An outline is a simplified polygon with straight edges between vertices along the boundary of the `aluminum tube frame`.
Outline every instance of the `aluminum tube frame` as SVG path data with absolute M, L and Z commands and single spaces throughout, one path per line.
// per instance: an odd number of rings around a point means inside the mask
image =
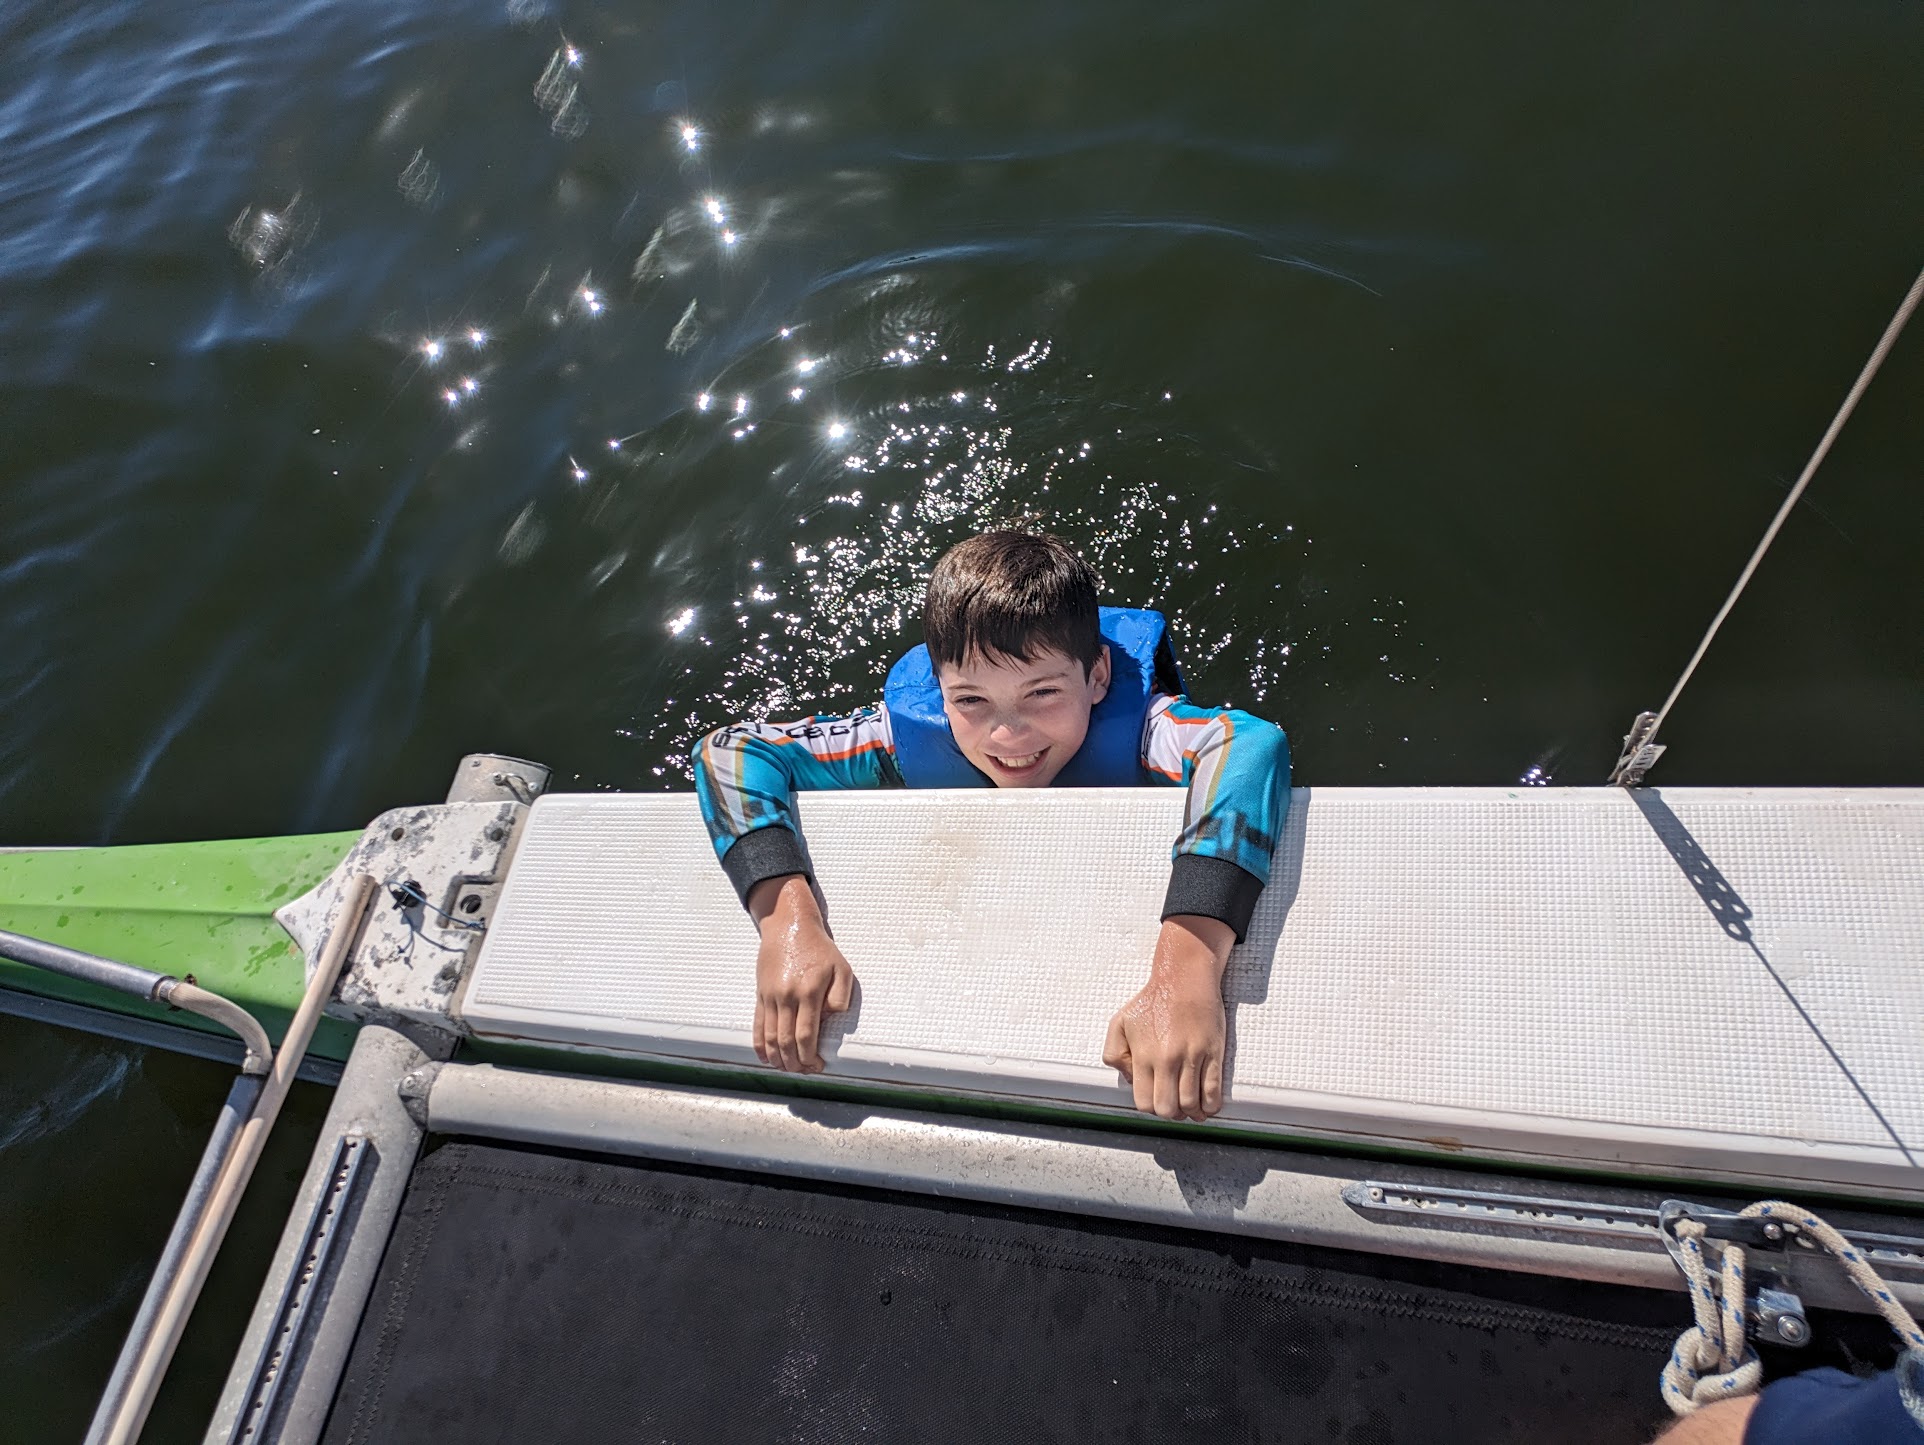
M 162 985 L 173 981 L 173 976 L 103 958 L 26 935 L 0 930 L 0 957 L 145 999 L 153 999 Z
M 423 1130 L 405 1106 L 398 1089 L 409 1072 L 449 1055 L 456 1041 L 451 1035 L 409 1034 L 379 1023 L 362 1025 L 293 1204 L 277 1250 L 205 1436 L 205 1445 L 275 1441 L 282 1445 L 313 1445 L 320 1437 L 423 1139 Z M 338 1142 L 352 1134 L 364 1135 L 369 1153 L 350 1196 L 341 1203 L 340 1236 L 322 1271 L 304 1287 L 304 1321 L 292 1339 L 280 1340 L 282 1303 L 292 1295 L 290 1281 L 306 1268 L 309 1228 L 317 1203 L 329 1189 Z M 278 1375 L 269 1419 L 260 1412 L 269 1368 Z
M 131 1445 L 138 1439 L 218 1250 L 233 1219 L 328 998 L 332 993 L 379 888 L 371 877 L 358 873 L 349 883 L 339 916 L 314 968 L 261 1091 L 191 1233 L 185 1255 L 160 1305 L 151 1329 L 140 1341 L 132 1382 L 112 1411 L 104 1401 L 87 1436 L 87 1445 Z
M 185 981 L 169 978 L 156 989 L 156 998 L 176 1008 L 188 1011 L 228 1029 L 242 1040 L 244 1051 L 241 1070 L 245 1074 L 268 1075 L 272 1069 L 275 1059 L 273 1046 L 261 1024 L 246 1009 L 226 998 Z
M 115 1012 L 108 1008 L 23 992 L 9 987 L 0 987 L 0 1014 L 102 1037 L 237 1066 L 244 1060 L 246 1048 L 239 1039 L 163 1021 Z M 340 1078 L 342 1063 L 309 1054 L 296 1073 L 297 1080 L 333 1087 Z
M 862 1105 L 584 1078 L 480 1065 L 447 1064 L 420 1069 L 404 1085 L 429 1131 L 634 1156 L 1357 1251 L 1678 1292 L 1685 1286 L 1659 1239 L 1619 1244 L 1573 1242 L 1547 1235 L 1371 1220 L 1344 1202 L 1343 1188 L 1366 1177 L 1400 1183 L 1490 1189 L 1493 1179 L 1473 1172 L 1133 1134 L 882 1109 Z M 1656 1208 L 1662 1194 L 1604 1185 L 1506 1177 L 1496 1185 L 1553 1198 Z M 1817 1260 L 1794 1279 L 1811 1305 L 1863 1311 L 1866 1301 L 1834 1270 Z M 1924 1302 L 1924 1284 L 1893 1282 L 1893 1289 L 1914 1306 Z
M 233 1082 L 134 1319 L 126 1335 L 107 1384 L 95 1409 L 94 1430 L 99 1430 L 118 1415 L 134 1379 L 134 1373 L 164 1301 L 176 1281 L 205 1208 L 265 1085 L 264 1076 L 244 1073 Z

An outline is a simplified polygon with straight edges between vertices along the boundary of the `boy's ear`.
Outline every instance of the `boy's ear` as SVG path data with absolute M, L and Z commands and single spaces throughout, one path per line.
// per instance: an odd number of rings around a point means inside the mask
M 1099 703 L 1107 696 L 1112 676 L 1112 666 L 1110 650 L 1108 644 L 1103 644 L 1098 658 L 1092 667 L 1089 676 L 1094 692 L 1094 702 Z

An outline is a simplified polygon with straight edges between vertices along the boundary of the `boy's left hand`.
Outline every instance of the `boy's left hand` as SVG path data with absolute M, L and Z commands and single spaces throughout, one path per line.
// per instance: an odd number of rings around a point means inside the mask
M 1233 930 L 1220 920 L 1194 915 L 1173 915 L 1164 921 L 1157 943 L 1149 982 L 1110 1021 L 1102 1059 L 1132 1083 L 1136 1108 L 1166 1119 L 1186 1118 L 1200 1121 L 1220 1111 L 1223 1100 L 1222 1078 L 1226 1031 L 1220 980 L 1234 940 Z

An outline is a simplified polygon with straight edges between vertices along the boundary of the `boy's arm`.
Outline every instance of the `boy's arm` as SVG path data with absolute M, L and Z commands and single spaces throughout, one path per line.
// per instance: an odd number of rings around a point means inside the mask
M 753 1047 L 761 1060 L 789 1072 L 820 1072 L 825 1067 L 819 1052 L 819 1030 L 823 1017 L 847 1010 L 852 1000 L 855 980 L 851 967 L 828 933 L 809 879 L 799 873 L 765 879 L 751 889 L 746 903 L 759 932 Z
M 740 723 L 718 729 L 701 740 L 692 757 L 700 810 L 719 860 L 746 908 L 753 886 L 766 879 L 793 874 L 811 877 L 794 820 L 793 795 L 796 791 L 876 788 L 902 785 L 893 757 L 892 735 L 886 709 L 875 706 L 844 717 L 819 715 L 788 723 Z
M 788 724 L 734 724 L 705 737 L 693 757 L 700 808 L 718 857 L 760 932 L 753 1040 L 758 1057 L 787 1071 L 816 1072 L 824 1066 L 817 1048 L 821 1018 L 849 1007 L 855 976 L 825 927 L 793 816 L 794 791 L 899 785 L 886 711 L 878 707 L 843 718 L 819 716 Z
M 1201 709 L 1180 698 L 1158 698 L 1145 727 L 1142 764 L 1152 781 L 1188 788 L 1183 827 L 1172 850 L 1172 873 L 1162 915 L 1201 914 L 1228 923 L 1240 943 L 1267 879 L 1290 799 L 1290 761 L 1286 735 L 1275 724 L 1236 709 Z
M 1143 738 L 1142 767 L 1154 781 L 1189 787 L 1184 823 L 1173 850 L 1171 878 L 1149 981 L 1111 1020 L 1103 1058 L 1131 1081 L 1136 1108 L 1167 1118 L 1203 1119 L 1220 1111 L 1226 1031 L 1220 985 L 1230 948 L 1244 936 L 1267 876 L 1290 798 L 1287 740 L 1277 726 L 1237 710 L 1197 708 L 1180 699 L 1160 698 L 1152 707 Z

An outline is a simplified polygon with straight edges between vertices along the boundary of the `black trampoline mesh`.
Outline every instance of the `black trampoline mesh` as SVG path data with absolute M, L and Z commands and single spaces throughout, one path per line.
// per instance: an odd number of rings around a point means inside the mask
M 1683 1319 L 1680 1297 L 898 1195 L 453 1141 L 420 1162 L 328 1425 L 328 1445 L 380 1442 L 1301 1441 L 1347 1445 L 1644 1442 L 1663 1421 L 1656 1374 Z

